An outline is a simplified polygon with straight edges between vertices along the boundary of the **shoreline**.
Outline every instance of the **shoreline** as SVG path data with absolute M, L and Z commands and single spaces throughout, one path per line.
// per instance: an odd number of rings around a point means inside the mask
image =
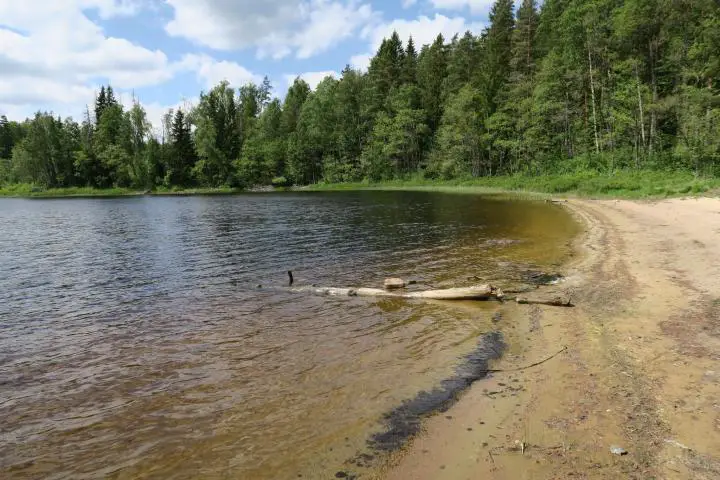
M 587 172 L 583 173 L 530 176 L 512 176 L 482 177 L 470 179 L 442 180 L 416 179 L 388 181 L 376 183 L 354 183 L 320 184 L 298 187 L 257 187 L 246 189 L 225 187 L 207 188 L 203 187 L 171 190 L 139 190 L 128 188 L 97 189 L 86 187 L 75 187 L 43 190 L 29 185 L 11 185 L 0 188 L 0 198 L 101 198 L 147 196 L 187 196 L 234 195 L 252 193 L 287 192 L 325 192 L 371 190 L 412 190 L 477 194 L 507 194 L 537 197 L 559 196 L 569 198 L 609 198 L 648 199 L 671 198 L 686 196 L 711 195 L 720 191 L 720 179 L 696 177 L 686 172 L 636 171 L 621 171 L 611 175 Z
M 427 419 L 425 431 L 406 450 L 391 458 L 378 477 L 387 479 L 540 478 L 719 478 L 720 466 L 720 353 L 720 245 L 714 240 L 720 231 L 720 198 L 662 200 L 654 202 L 571 200 L 565 205 L 585 229 L 576 239 L 576 256 L 565 265 L 566 283 L 557 286 L 558 292 L 572 295 L 578 306 L 568 310 L 549 307 L 532 307 L 519 310 L 518 339 L 522 339 L 495 365 L 506 369 L 542 357 L 559 345 L 568 345 L 568 350 L 553 361 L 514 375 L 497 374 L 475 384 L 446 414 Z M 622 456 L 609 453 L 614 444 L 629 452 Z

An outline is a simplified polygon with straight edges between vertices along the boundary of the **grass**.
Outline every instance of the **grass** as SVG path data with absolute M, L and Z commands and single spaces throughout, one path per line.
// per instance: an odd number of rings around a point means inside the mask
M 133 189 L 121 188 L 98 189 L 89 187 L 73 187 L 54 189 L 44 189 L 28 184 L 14 184 L 0 187 L 0 196 L 13 197 L 41 197 L 45 198 L 60 197 L 92 197 L 137 195 L 143 193 Z
M 305 191 L 332 191 L 378 189 L 386 190 L 399 189 L 414 189 L 451 192 L 486 193 L 518 192 L 534 196 L 541 195 L 594 198 L 622 198 L 633 199 L 707 195 L 719 194 L 720 190 L 720 178 L 697 177 L 687 172 L 639 171 L 620 171 L 610 175 L 589 172 L 535 176 L 506 176 L 448 180 L 432 180 L 419 177 L 375 183 L 368 182 L 327 184 L 321 183 L 297 189 Z M 101 189 L 79 187 L 56 189 L 43 189 L 27 184 L 0 186 L 0 196 L 27 197 L 86 197 L 140 195 L 145 194 L 163 196 L 180 195 L 223 195 L 239 193 L 243 190 L 228 187 L 183 189 L 179 187 L 169 188 L 160 187 L 148 192 L 123 188 Z
M 306 188 L 313 191 L 333 191 L 367 189 L 413 189 L 483 193 L 517 192 L 546 195 L 594 198 L 626 198 L 630 199 L 653 198 L 662 198 L 712 194 L 720 191 L 720 178 L 706 178 L 698 177 L 686 172 L 636 171 L 622 171 L 611 175 L 604 175 L 592 172 L 573 174 L 530 176 L 506 176 L 451 180 L 430 180 L 420 178 L 373 183 L 316 184 Z
M 108 197 L 149 195 L 160 196 L 205 195 L 219 195 L 239 193 L 241 190 L 227 187 L 211 188 L 195 188 L 185 189 L 177 187 L 173 188 L 157 188 L 151 191 L 147 191 L 125 188 L 114 188 L 100 189 L 89 187 L 74 187 L 51 189 L 45 189 L 29 184 L 14 184 L 0 187 L 0 197 L 47 198 L 72 197 Z

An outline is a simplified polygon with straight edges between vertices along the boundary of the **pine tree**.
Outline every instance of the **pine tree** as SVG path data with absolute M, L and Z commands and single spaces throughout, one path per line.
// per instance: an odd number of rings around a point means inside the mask
M 535 70 L 535 65 L 538 52 L 536 48 L 536 38 L 539 20 L 536 0 L 523 0 L 521 5 L 517 12 L 516 26 L 513 35 L 511 66 L 514 76 L 513 80 L 517 81 L 517 77 L 527 78 L 531 77 Z

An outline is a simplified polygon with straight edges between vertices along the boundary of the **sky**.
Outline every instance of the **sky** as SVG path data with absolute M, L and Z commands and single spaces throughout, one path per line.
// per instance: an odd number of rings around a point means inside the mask
M 92 108 L 99 86 L 110 83 L 123 104 L 130 105 L 134 97 L 143 104 L 153 125 L 158 128 L 161 115 L 170 108 L 188 107 L 196 103 L 200 94 L 225 79 L 236 88 L 251 81 L 258 83 L 266 76 L 272 81 L 275 96 L 283 97 L 289 85 L 299 75 L 314 88 L 327 74 L 337 76 L 346 64 L 364 70 L 382 40 L 396 30 L 404 41 L 411 35 L 418 46 L 429 43 L 441 32 L 447 39 L 468 30 L 479 34 L 487 23 L 492 0 L 67 0 L 0 0 L 0 113 L 12 120 L 22 120 L 40 110 L 81 119 L 88 104 Z

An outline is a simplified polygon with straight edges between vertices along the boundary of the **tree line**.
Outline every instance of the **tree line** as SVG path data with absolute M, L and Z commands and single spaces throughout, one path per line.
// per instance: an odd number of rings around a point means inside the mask
M 383 41 L 365 73 L 346 66 L 339 79 L 327 77 L 313 90 L 298 77 L 281 100 L 272 96 L 271 82 L 250 83 L 235 90 L 226 81 L 201 94 L 196 107 L 167 112 L 160 133 L 153 130 L 139 101 L 124 110 L 110 86 L 101 88 L 93 109 L 88 108 L 81 123 L 40 112 L 20 124 L 0 116 L 0 182 L 26 182 L 49 187 L 77 186 L 154 188 L 158 187 L 283 185 L 405 178 L 418 175 L 442 179 L 513 174 L 536 175 L 590 170 L 609 174 L 619 169 L 686 169 L 698 175 L 720 175 L 720 5 L 714 0 L 546 0 L 539 10 L 536 0 L 523 0 L 515 13 L 512 0 L 497 0 L 491 9 L 489 26 L 478 36 L 469 32 L 446 40 L 439 34 L 435 41 L 418 49 L 411 37 L 404 43 L 396 32 Z

